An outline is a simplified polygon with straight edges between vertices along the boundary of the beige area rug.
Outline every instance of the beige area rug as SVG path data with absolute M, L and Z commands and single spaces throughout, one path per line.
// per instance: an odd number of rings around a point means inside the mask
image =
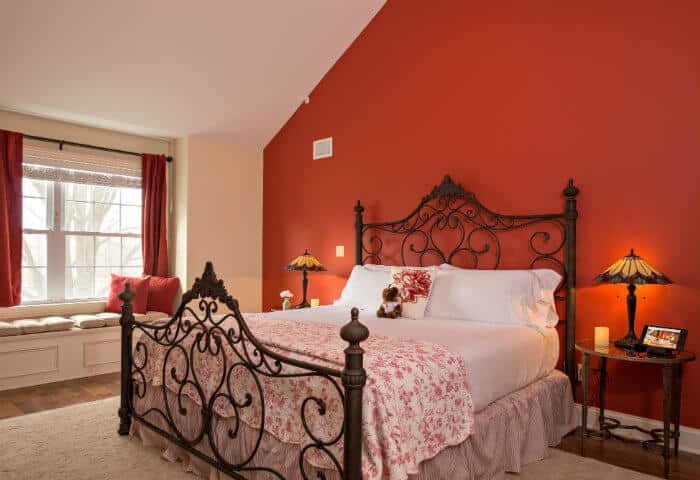
M 7 419 L 0 421 L 0 480 L 32 479 L 63 480 L 99 479 L 196 480 L 194 476 L 183 471 L 182 464 L 165 461 L 156 449 L 142 447 L 140 442 L 130 437 L 123 437 L 116 435 L 118 398 L 109 399 Z M 556 479 L 607 480 L 650 480 L 656 478 L 550 448 L 550 458 L 528 465 L 520 475 L 508 475 L 508 480 L 552 480 Z

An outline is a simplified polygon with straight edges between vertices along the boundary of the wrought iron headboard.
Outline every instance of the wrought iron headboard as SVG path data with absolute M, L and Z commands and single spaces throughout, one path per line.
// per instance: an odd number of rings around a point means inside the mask
M 566 346 L 565 371 L 573 383 L 575 379 L 575 293 L 576 271 L 576 222 L 578 214 L 575 200 L 579 190 L 570 179 L 563 193 L 566 199 L 564 211 L 559 213 L 515 215 L 495 213 L 479 202 L 474 194 L 465 190 L 446 175 L 440 184 L 421 200 L 417 207 L 405 217 L 394 221 L 374 223 L 364 223 L 363 216 L 364 209 L 359 200 L 354 208 L 356 237 L 355 262 L 358 266 L 367 263 L 382 263 L 383 250 L 387 237 L 399 238 L 397 262 L 403 265 L 425 265 L 429 259 L 434 263 L 453 263 L 459 258 L 467 257 L 471 268 L 484 268 L 483 261 L 488 258 L 491 262 L 486 268 L 503 268 L 502 261 L 503 251 L 501 237 L 506 232 L 531 232 L 527 244 L 530 260 L 526 268 L 553 267 L 563 274 L 564 280 L 557 294 L 563 293 L 566 304 L 565 329 Z M 446 249 L 436 238 L 442 233 L 452 233 L 454 237 Z

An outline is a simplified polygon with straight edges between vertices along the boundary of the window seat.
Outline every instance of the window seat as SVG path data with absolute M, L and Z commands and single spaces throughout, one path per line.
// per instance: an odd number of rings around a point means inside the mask
M 5 390 L 115 372 L 120 371 L 121 340 L 120 315 L 104 312 L 98 312 L 91 314 L 80 314 L 63 317 L 56 316 L 31 319 L 0 320 L 0 391 Z M 135 314 L 136 321 L 149 322 L 169 316 L 160 312 L 149 312 L 145 314 Z
M 21 335 L 29 335 L 50 332 L 70 330 L 74 328 L 85 329 L 97 328 L 115 326 L 119 326 L 120 314 L 108 312 L 102 312 L 93 314 L 80 314 L 67 317 L 52 316 L 35 319 L 21 319 L 6 321 L 0 321 L 0 337 L 5 337 Z M 155 320 L 166 317 L 168 315 L 162 312 L 150 311 L 145 314 L 133 314 L 137 321 L 149 323 Z

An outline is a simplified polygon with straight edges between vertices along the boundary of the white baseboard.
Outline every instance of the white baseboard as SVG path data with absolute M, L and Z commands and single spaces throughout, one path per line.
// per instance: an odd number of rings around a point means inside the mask
M 663 422 L 657 420 L 646 418 L 606 409 L 606 417 L 610 417 L 618 420 L 623 424 L 636 426 L 647 430 L 659 428 L 663 428 Z M 700 429 L 680 425 L 680 441 L 679 450 L 694 454 L 700 454 Z M 647 440 L 649 437 L 642 433 L 635 430 L 616 430 L 615 433 L 624 437 L 636 440 Z M 596 407 L 589 407 L 588 412 L 588 428 L 594 429 L 598 429 L 598 419 L 599 409 Z M 575 407 L 579 425 L 580 424 L 581 414 L 581 405 L 576 402 Z

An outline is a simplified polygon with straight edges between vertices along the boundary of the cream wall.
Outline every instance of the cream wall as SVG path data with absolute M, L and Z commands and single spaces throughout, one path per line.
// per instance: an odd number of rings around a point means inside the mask
M 262 150 L 246 148 L 201 135 L 176 140 L 177 163 L 174 182 L 176 186 L 175 207 L 173 217 L 177 234 L 174 251 L 175 256 L 174 265 L 176 273 L 190 285 L 202 272 L 206 261 L 212 261 L 219 277 L 225 280 L 229 293 L 239 300 L 242 311 L 261 311 L 262 240 Z M 181 195 L 186 195 L 186 202 Z
M 185 289 L 191 285 L 187 276 L 187 258 L 188 220 L 187 216 L 188 208 L 188 177 L 189 165 L 188 138 L 178 138 L 175 142 L 175 162 L 173 162 L 171 179 L 172 191 L 172 203 L 173 209 L 170 219 L 169 230 L 169 269 L 171 273 L 179 277 L 182 283 L 181 287 Z
M 0 110 L 0 129 L 14 131 L 26 134 L 46 137 L 130 151 L 171 155 L 171 141 L 167 139 L 159 139 L 121 133 L 97 128 L 89 127 L 12 112 Z

